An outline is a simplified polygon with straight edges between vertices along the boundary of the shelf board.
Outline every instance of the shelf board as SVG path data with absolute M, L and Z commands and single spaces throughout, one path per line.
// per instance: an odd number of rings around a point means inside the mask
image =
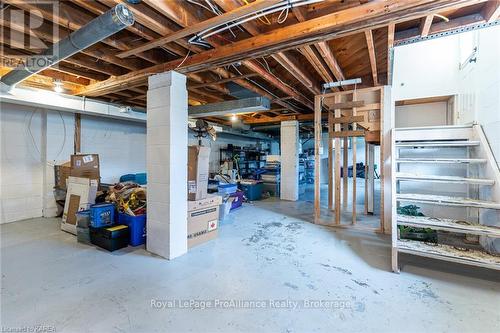
M 500 227 L 493 227 L 481 225 L 476 225 L 466 224 L 462 221 L 450 219 L 416 216 L 410 216 L 397 214 L 397 224 L 407 226 L 424 228 L 428 228 L 466 234 L 482 235 L 500 238 Z
M 485 201 L 459 197 L 454 197 L 434 195 L 424 194 L 417 194 L 407 193 L 403 194 L 399 193 L 395 195 L 398 201 L 409 202 L 415 202 L 431 204 L 447 206 L 473 207 L 477 208 L 494 209 L 500 209 L 500 203 L 489 201 Z
M 396 179 L 400 180 L 413 181 L 428 182 L 447 183 L 464 184 L 468 184 L 485 185 L 490 186 L 495 184 L 495 180 L 480 178 L 468 178 L 453 176 L 430 175 L 412 174 L 408 173 L 404 173 L 398 172 L 400 173 L 396 173 Z
M 400 142 L 396 142 L 396 147 L 409 147 L 409 148 L 413 147 L 417 148 L 419 147 L 432 148 L 437 147 L 464 147 L 479 146 L 481 142 L 477 141 L 409 141 L 405 142 L 404 140 Z
M 464 251 L 454 248 L 456 247 L 441 244 L 433 245 L 427 243 L 409 240 L 403 239 L 405 240 L 398 240 L 397 246 L 399 252 L 426 257 L 476 266 L 484 267 L 493 269 L 500 270 L 500 256 L 495 256 L 479 250 L 470 250 Z
M 395 161 L 398 163 L 405 163 L 428 164 L 482 164 L 488 161 L 485 159 L 478 159 L 456 158 L 400 158 Z

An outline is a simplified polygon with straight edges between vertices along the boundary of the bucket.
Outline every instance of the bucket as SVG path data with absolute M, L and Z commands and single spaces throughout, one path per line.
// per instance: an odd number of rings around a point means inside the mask
M 133 246 L 137 246 L 145 244 L 146 238 L 146 214 L 136 216 L 132 216 L 124 213 L 119 213 L 118 218 L 118 223 L 129 226 L 129 245 Z
M 112 203 L 102 203 L 100 204 L 95 204 L 90 207 L 90 222 L 91 226 L 97 228 L 101 227 L 110 226 L 114 224 L 115 205 Z

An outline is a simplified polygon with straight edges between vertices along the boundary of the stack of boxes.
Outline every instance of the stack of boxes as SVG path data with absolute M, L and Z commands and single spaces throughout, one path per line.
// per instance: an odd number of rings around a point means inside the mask
M 217 237 L 217 233 L 219 213 L 219 207 L 222 202 L 220 196 L 207 194 L 209 171 L 209 162 L 210 148 L 202 146 L 190 146 L 188 149 L 188 210 L 187 227 L 188 249 Z

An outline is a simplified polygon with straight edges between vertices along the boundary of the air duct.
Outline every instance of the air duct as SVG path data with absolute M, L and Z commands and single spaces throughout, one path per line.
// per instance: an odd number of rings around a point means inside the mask
M 16 84 L 39 72 L 56 64 L 60 61 L 65 59 L 98 42 L 118 32 L 134 23 L 134 18 L 132 13 L 125 4 L 118 4 L 113 8 L 94 19 L 87 24 L 64 39 L 53 45 L 41 54 L 27 58 L 24 64 L 20 65 L 5 75 L 0 79 L 2 91 L 9 90 Z
M 270 100 L 264 97 L 249 97 L 251 98 L 240 99 L 194 106 L 189 106 L 188 111 L 188 115 L 193 118 L 199 118 L 211 116 L 221 116 L 233 114 L 268 111 L 271 104 Z

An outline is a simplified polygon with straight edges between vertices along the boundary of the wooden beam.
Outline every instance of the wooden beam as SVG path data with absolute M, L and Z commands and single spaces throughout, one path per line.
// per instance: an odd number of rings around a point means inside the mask
M 388 36 L 387 55 L 388 53 L 387 60 L 387 83 L 388 85 L 392 85 L 393 65 L 394 40 L 395 28 L 395 24 L 391 22 L 388 26 Z
M 322 136 L 322 125 L 321 121 L 322 119 L 321 112 L 322 108 L 321 103 L 321 96 L 315 96 L 314 119 L 314 139 L 315 155 L 314 170 L 315 174 L 314 179 L 314 219 L 315 223 L 318 223 L 321 215 L 320 187 L 321 185 L 321 163 L 320 152 Z
M 250 74 L 241 75 L 237 76 L 234 76 L 216 81 L 212 82 L 207 82 L 194 85 L 191 86 L 191 88 L 200 88 L 213 86 L 230 82 L 234 82 L 234 81 L 248 78 L 258 76 L 258 74 L 256 73 L 252 73 Z
M 175 69 L 180 72 L 193 72 L 221 66 L 242 60 L 270 54 L 284 49 L 296 47 L 305 43 L 310 43 L 347 35 L 355 31 L 385 25 L 396 20 L 403 20 L 421 16 L 431 11 L 444 10 L 451 7 L 463 6 L 471 2 L 471 0 L 442 0 L 438 2 L 431 0 L 408 0 L 404 1 L 388 0 L 370 2 L 366 4 L 340 11 L 314 19 L 277 29 L 270 32 L 229 44 L 191 56 L 186 59 L 180 59 L 127 74 L 92 85 L 81 91 L 81 94 L 91 95 L 96 92 L 103 93 L 129 81 L 144 80 L 151 74 Z
M 353 101 L 349 102 L 346 102 L 336 103 L 329 105 L 330 107 L 330 109 L 351 109 L 357 107 L 361 107 L 365 106 L 365 102 L 363 101 Z
M 372 31 L 370 30 L 366 30 L 365 33 L 366 40 L 368 51 L 372 73 L 373 85 L 376 86 L 378 85 L 378 78 L 376 61 L 375 50 Z
M 321 91 L 319 85 L 311 78 L 310 74 L 305 71 L 298 63 L 297 61 L 290 58 L 290 56 L 283 52 L 280 52 L 273 56 L 275 60 L 289 72 L 313 94 L 320 94 Z
M 335 81 L 334 77 L 326 67 L 326 64 L 323 65 L 323 62 L 316 53 L 317 51 L 313 47 L 309 46 L 305 46 L 298 49 L 307 60 L 321 77 L 324 83 L 329 82 Z
M 420 36 L 423 37 L 427 37 L 429 33 L 432 23 L 434 16 L 433 14 L 430 14 L 421 19 L 420 26 L 419 25 L 420 32 Z
M 247 60 L 241 63 L 252 71 L 257 73 L 264 79 L 269 82 L 289 96 L 293 97 L 293 98 L 312 110 L 314 110 L 314 106 L 312 102 L 307 99 L 294 89 L 284 83 L 275 76 L 268 72 L 254 61 Z
M 186 26 L 186 28 L 179 30 L 135 48 L 118 54 L 118 57 L 123 58 L 151 49 L 188 36 L 194 35 L 209 28 L 216 27 L 222 24 L 234 21 L 250 13 L 260 11 L 270 6 L 279 2 L 281 0 L 259 0 L 227 12 L 221 15 L 193 24 L 192 23 L 188 24 L 186 20 L 186 15 L 180 17 L 178 13 L 182 12 L 182 6 L 175 4 L 176 10 L 175 10 L 165 2 L 146 0 L 146 3 L 158 9 L 169 18 L 174 19 L 178 22 L 182 22 L 181 26 Z
M 343 124 L 347 123 L 347 124 L 360 122 L 364 122 L 365 120 L 365 116 L 342 116 L 344 117 L 334 118 L 332 121 L 333 124 L 337 124 L 338 123 Z M 332 113 L 334 112 L 329 112 Z
M 334 143 L 335 141 L 334 148 L 335 153 L 334 166 L 334 188 L 335 186 L 334 196 L 335 224 L 340 226 L 341 222 L 341 175 L 340 171 L 341 149 L 340 138 L 336 137 Z M 334 124 L 334 132 L 340 132 L 341 128 L 341 124 Z M 337 118 L 341 117 L 341 110 L 336 108 L 335 113 L 335 117 Z M 334 103 L 340 103 L 341 100 L 339 94 L 334 97 Z
M 321 42 L 316 45 L 316 47 L 320 53 L 335 77 L 337 81 L 340 81 L 345 80 L 345 76 L 332 51 L 328 44 L 325 42 Z
M 74 154 L 77 154 L 81 152 L 81 114 L 79 113 L 75 113 L 74 118 Z
M 333 137 L 338 138 L 358 137 L 361 137 L 365 135 L 365 131 L 359 130 L 345 130 L 336 132 L 333 133 Z
M 485 4 L 482 10 L 481 9 L 481 14 L 484 18 L 487 23 L 489 23 L 493 22 L 499 18 L 500 14 L 500 1 L 498 0 L 490 0 L 485 3 Z

